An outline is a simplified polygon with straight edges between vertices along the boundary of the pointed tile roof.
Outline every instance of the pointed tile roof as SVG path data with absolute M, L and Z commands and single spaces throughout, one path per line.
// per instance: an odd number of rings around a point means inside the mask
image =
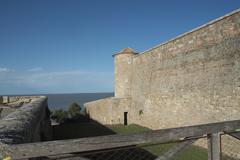
M 128 47 L 129 48 L 125 48 L 123 49 L 119 52 L 113 55 L 113 57 L 120 54 L 139 54 L 132 49 Z

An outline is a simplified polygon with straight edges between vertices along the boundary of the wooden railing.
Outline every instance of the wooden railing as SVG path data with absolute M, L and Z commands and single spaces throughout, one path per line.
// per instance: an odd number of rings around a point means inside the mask
M 176 145 L 163 155 L 157 158 L 158 160 L 169 159 L 186 148 L 186 146 L 190 145 L 196 140 L 203 137 L 207 137 L 208 141 L 208 160 L 220 160 L 220 136 L 221 133 L 228 134 L 236 138 L 240 138 L 240 120 L 236 120 L 234 121 L 230 121 L 214 123 L 192 126 L 176 128 L 158 130 L 146 132 L 141 134 L 127 135 L 113 135 L 85 138 L 67 140 L 49 141 L 47 142 L 31 143 L 12 145 L 7 146 L 11 152 L 9 156 L 13 159 L 24 159 L 38 157 L 44 157 L 67 154 L 76 153 L 80 153 L 98 151 L 106 150 L 111 149 L 117 149 L 123 147 L 129 147 L 142 144 L 149 143 L 156 143 L 181 142 Z

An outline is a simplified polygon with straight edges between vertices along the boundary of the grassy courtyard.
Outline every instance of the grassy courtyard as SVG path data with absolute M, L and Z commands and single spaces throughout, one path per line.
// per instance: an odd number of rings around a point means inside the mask
M 207 160 L 207 150 L 202 148 L 198 147 L 191 145 L 193 146 L 191 146 L 173 160 Z M 127 126 L 121 125 L 112 125 L 106 126 L 110 129 L 119 134 L 131 134 L 140 133 L 151 130 L 149 129 L 138 125 L 132 124 Z M 169 143 L 167 144 L 158 144 L 152 145 L 152 144 L 144 146 L 139 146 L 143 149 L 149 152 L 154 155 L 159 156 L 166 152 L 167 151 L 177 143 Z
M 129 135 L 138 133 L 142 133 L 146 131 L 150 131 L 150 129 L 148 128 L 133 124 L 127 126 L 121 125 L 107 125 L 105 126 L 95 122 L 89 122 L 87 123 L 79 123 L 67 124 L 53 127 L 54 135 L 54 140 L 65 139 L 76 138 L 91 137 L 107 135 L 118 134 L 127 134 Z M 104 157 L 111 157 L 114 153 L 115 157 L 122 156 L 122 159 L 131 160 L 133 155 L 135 156 L 138 155 L 139 157 L 133 159 L 145 160 L 151 159 L 155 159 L 155 157 L 162 155 L 177 143 L 168 143 L 166 144 L 152 144 L 140 145 L 135 149 L 131 149 L 128 151 L 121 151 L 117 152 L 102 154 L 91 155 L 96 156 L 100 160 L 104 159 Z M 206 149 L 192 145 L 175 158 L 174 160 L 207 160 L 207 149 Z M 231 158 L 226 156 L 221 158 L 223 160 L 235 160 Z M 147 156 L 152 158 L 143 158 L 140 156 Z M 87 158 L 92 158 L 91 156 Z

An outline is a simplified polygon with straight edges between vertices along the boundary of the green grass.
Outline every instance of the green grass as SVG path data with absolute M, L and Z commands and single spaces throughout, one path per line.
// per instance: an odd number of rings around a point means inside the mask
M 144 127 L 134 124 L 127 125 L 127 126 L 119 124 L 120 125 L 109 125 L 105 126 L 112 130 L 118 134 L 132 134 L 141 133 L 146 131 L 150 131 L 151 129 Z
M 173 160 L 207 160 L 207 150 L 199 147 L 193 146 L 191 146 L 179 155 Z M 137 125 L 133 124 L 127 126 L 121 125 L 108 125 L 107 127 L 115 132 L 119 134 L 132 134 L 141 133 L 146 131 L 150 131 L 151 129 Z M 149 144 L 145 146 L 141 146 L 141 148 L 149 152 L 154 155 L 158 156 L 162 155 L 176 144 L 177 143 L 168 143 L 166 144 Z
M 208 154 L 207 149 L 199 147 L 192 145 L 181 153 L 175 158 L 172 160 L 207 160 L 208 158 Z M 121 125 L 107 125 L 106 127 L 110 129 L 119 134 L 130 134 L 142 133 L 146 131 L 150 131 L 151 129 L 134 124 L 132 124 L 127 126 Z M 154 155 L 158 156 L 162 155 L 176 144 L 177 143 L 169 143 L 165 144 L 154 144 L 140 145 L 139 147 L 149 152 Z M 223 155 L 221 159 L 224 160 L 234 160 L 234 159 L 228 156 L 224 155 Z

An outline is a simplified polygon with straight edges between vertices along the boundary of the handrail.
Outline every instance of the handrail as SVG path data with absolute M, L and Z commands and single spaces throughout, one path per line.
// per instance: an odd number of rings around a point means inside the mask
M 10 145 L 10 148 L 12 152 L 11 158 L 15 159 L 32 158 L 36 157 L 57 155 L 60 154 L 65 154 L 79 152 L 85 152 L 101 150 L 136 145 L 147 143 L 164 143 L 176 141 L 180 141 L 186 138 L 190 139 L 196 137 L 200 137 L 209 134 L 217 133 L 222 132 L 232 132 L 240 129 L 240 120 L 236 120 L 232 121 L 229 121 L 213 123 L 190 126 L 175 128 L 157 130 L 153 131 L 149 131 L 144 133 L 131 135 L 113 135 L 85 138 L 66 140 L 51 141 L 45 142 Z

